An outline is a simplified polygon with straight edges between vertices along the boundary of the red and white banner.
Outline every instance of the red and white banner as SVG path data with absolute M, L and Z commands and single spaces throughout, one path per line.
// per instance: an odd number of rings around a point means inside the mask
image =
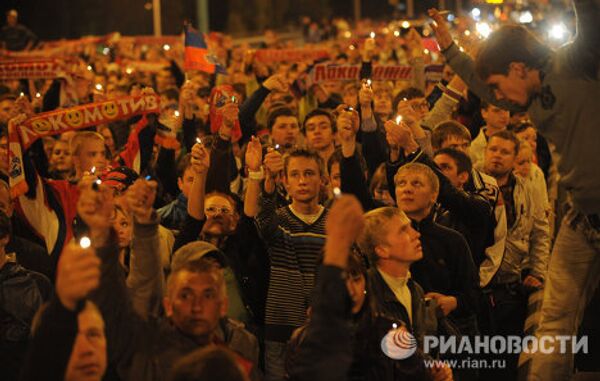
M 67 74 L 63 63 L 55 59 L 29 59 L 25 60 L 4 60 L 0 61 L 0 80 L 31 79 L 52 79 L 66 77 Z
M 307 60 L 315 60 L 329 57 L 329 52 L 324 49 L 260 49 L 255 52 L 255 58 L 260 61 L 265 63 L 280 62 L 297 62 Z
M 327 81 L 346 81 L 359 80 L 361 65 L 335 65 L 325 63 L 315 65 L 312 70 L 310 76 L 312 83 L 317 83 Z M 371 79 L 374 81 L 389 81 L 410 80 L 413 76 L 413 67 L 409 66 L 385 65 L 375 65 L 372 69 Z M 443 65 L 430 65 L 425 68 L 426 81 L 435 81 L 435 77 L 430 79 L 430 76 L 441 76 L 441 69 L 443 69 Z
M 27 192 L 27 185 L 24 172 L 22 153 L 26 150 L 38 139 L 47 136 L 57 135 L 65 132 L 130 118 L 137 115 L 160 112 L 160 99 L 155 93 L 136 97 L 127 97 L 82 105 L 71 108 L 52 111 L 35 115 L 15 125 L 15 119 L 9 121 L 9 150 L 8 154 L 9 164 L 9 177 L 11 188 L 11 194 L 16 197 Z

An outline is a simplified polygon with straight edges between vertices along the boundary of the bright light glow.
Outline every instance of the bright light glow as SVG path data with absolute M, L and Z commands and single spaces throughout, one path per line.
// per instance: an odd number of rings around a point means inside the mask
M 401 24 L 402 28 L 406 29 L 410 28 L 410 22 L 408 21 L 403 21 Z
M 104 56 L 105 55 L 108 55 L 110 53 L 110 49 L 107 47 L 105 47 L 102 52 Z
M 201 144 L 202 144 L 202 140 L 198 137 L 196 139 L 196 143 Z
M 402 116 L 400 115 L 398 115 L 395 120 L 396 124 L 400 124 L 402 120 Z
M 489 24 L 484 22 L 481 22 L 476 24 L 476 29 L 478 33 L 481 37 L 485 39 L 486 38 L 491 34 L 492 30 Z
M 533 20 L 533 16 L 531 12 L 529 11 L 524 11 L 519 17 L 519 22 L 522 23 L 531 23 Z
M 174 111 L 174 116 L 178 118 L 180 116 L 180 112 L 177 110 Z
M 25 96 L 24 92 L 20 92 L 19 97 L 24 97 Z
M 472 17 L 476 19 L 477 19 L 481 16 L 481 12 L 479 8 L 473 8 L 471 12 Z
M 465 30 L 464 33 L 464 35 L 468 37 L 468 35 L 469 37 L 471 33 L 470 30 Z
M 103 88 L 102 84 L 98 83 L 95 86 L 96 90 L 101 91 L 103 90 Z
M 376 35 L 375 32 L 371 31 L 370 34 L 370 38 L 375 38 Z
M 455 18 L 456 18 L 454 14 L 450 13 L 449 13 L 447 17 L 447 21 L 452 22 L 454 22 Z
M 333 190 L 333 194 L 336 199 L 340 198 L 342 194 L 342 193 L 339 187 L 334 187 Z
M 344 33 L 344 37 L 346 38 L 350 38 L 352 35 L 353 34 L 349 31 L 347 31 Z
M 350 45 L 349 48 L 351 50 L 355 50 L 355 46 L 354 45 Z
M 35 96 L 36 98 L 40 98 L 41 96 L 42 95 L 38 92 L 36 92 Z
M 126 73 L 130 75 L 131 73 L 132 75 L 133 69 L 129 67 L 127 68 L 126 69 Z
M 423 52 L 426 56 L 427 55 L 430 53 L 428 49 L 424 49 Z
M 399 37 L 400 36 L 400 32 L 396 30 L 395 32 L 394 30 L 394 35 L 395 37 Z
M 165 51 L 169 51 L 171 48 L 169 44 L 165 44 L 164 43 L 163 48 Z
M 562 40 L 566 37 L 567 31 L 566 27 L 563 23 L 559 23 L 552 26 L 549 32 L 549 34 L 550 38 L 558 40 Z
M 93 70 L 91 65 L 88 65 L 87 68 L 88 71 L 92 71 Z
M 91 241 L 89 237 L 85 236 L 83 236 L 80 240 L 80 242 L 79 243 L 81 248 L 86 249 L 90 247 L 91 245 Z

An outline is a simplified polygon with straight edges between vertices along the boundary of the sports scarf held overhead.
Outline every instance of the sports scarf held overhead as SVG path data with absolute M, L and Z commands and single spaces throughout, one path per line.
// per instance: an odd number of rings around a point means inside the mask
M 232 96 L 237 96 L 232 86 L 228 85 L 221 85 L 212 89 L 209 102 L 210 106 L 209 113 L 211 133 L 217 133 L 219 130 L 223 122 L 223 118 L 222 109 L 226 104 L 230 102 Z M 239 118 L 237 119 L 234 125 L 231 138 L 233 142 L 237 142 L 241 138 L 242 134 Z
M 9 177 L 12 197 L 17 197 L 26 193 L 28 189 L 25 177 L 22 153 L 40 138 L 60 134 L 67 131 L 77 130 L 97 125 L 130 118 L 137 115 L 160 112 L 160 99 L 155 93 L 136 97 L 125 97 L 117 99 L 87 104 L 65 109 L 38 114 L 16 125 L 14 119 L 9 122 L 9 150 L 8 154 L 9 166 Z
M 18 59 L 0 60 L 0 80 L 29 79 L 54 79 L 68 76 L 64 63 L 63 65 L 59 60 L 52 58 L 46 59 Z

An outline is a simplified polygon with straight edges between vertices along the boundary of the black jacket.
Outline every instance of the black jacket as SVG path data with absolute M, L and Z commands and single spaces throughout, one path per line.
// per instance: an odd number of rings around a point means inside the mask
M 412 222 L 414 228 L 421 233 L 421 239 L 423 250 L 423 258 L 411 265 L 411 272 L 414 279 L 421 286 L 425 292 L 435 292 L 456 297 L 457 301 L 457 308 L 448 317 L 466 333 L 475 333 L 477 328 L 473 326 L 473 319 L 477 312 L 477 303 L 479 292 L 479 282 L 478 275 L 465 239 L 457 232 L 433 221 L 433 214 L 419 222 Z
M 397 171 L 402 165 L 412 162 L 418 162 L 429 166 L 439 178 L 440 187 L 437 201 L 442 206 L 443 210 L 435 215 L 435 221 L 462 234 L 468 243 L 473 260 L 478 267 L 485 258 L 485 249 L 494 243 L 493 231 L 495 226 L 493 207 L 484 196 L 475 192 L 471 193 L 458 189 L 451 184 L 448 179 L 439 169 L 433 160 L 426 154 L 419 149 L 411 157 L 402 158 L 394 163 L 386 162 L 386 173 L 390 194 L 395 200 L 395 188 L 394 177 Z

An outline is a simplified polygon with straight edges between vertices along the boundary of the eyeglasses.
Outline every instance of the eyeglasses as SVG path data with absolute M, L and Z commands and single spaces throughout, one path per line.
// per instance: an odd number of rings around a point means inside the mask
M 215 215 L 219 213 L 226 215 L 230 215 L 232 214 L 232 210 L 227 207 L 211 206 L 206 208 L 205 209 L 205 214 L 208 215 Z

